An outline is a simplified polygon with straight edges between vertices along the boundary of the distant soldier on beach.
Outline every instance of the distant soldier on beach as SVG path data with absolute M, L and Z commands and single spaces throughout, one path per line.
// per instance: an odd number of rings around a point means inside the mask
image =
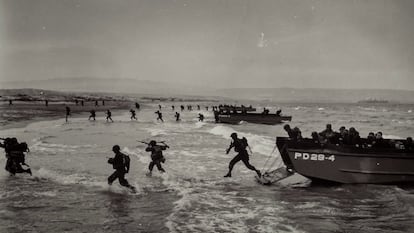
M 81 106 L 84 106 L 84 100 L 81 100 Z
M 175 110 L 175 106 L 173 105 L 171 107 L 173 112 Z
M 157 114 L 157 121 L 160 120 L 163 122 L 164 122 L 162 116 L 162 112 L 158 111 L 154 112 Z
M 233 140 L 230 145 L 228 149 L 226 150 L 226 154 L 228 154 L 233 147 L 235 151 L 239 153 L 230 161 L 229 166 L 229 170 L 227 174 L 223 177 L 231 177 L 231 173 L 234 166 L 237 162 L 242 161 L 248 169 L 255 171 L 260 178 L 262 173 L 249 163 L 249 155 L 246 148 L 249 147 L 248 143 L 246 138 L 244 137 L 240 139 L 238 138 L 237 133 L 233 133 L 232 132 L 231 137 Z
M 198 116 L 199 120 L 199 121 L 203 122 L 204 118 L 204 115 L 200 113 L 199 114 L 199 118 Z
M 105 106 L 105 100 L 102 100 L 102 105 Z
M 197 110 L 200 110 L 200 105 L 197 105 Z
M 136 115 L 136 114 L 135 110 L 131 109 L 130 111 L 131 115 L 130 119 L 132 120 L 133 119 L 137 120 Z
M 176 112 L 175 115 L 176 120 L 177 122 L 181 120 L 180 117 L 180 113 Z
M 135 105 L 136 109 L 138 109 L 139 111 L 140 107 L 140 104 L 136 102 Z
M 112 123 L 113 121 L 111 117 L 111 115 L 112 115 L 110 110 L 108 109 L 106 113 L 107 114 L 106 121 L 108 122 L 110 119 Z
M 205 107 L 206 109 L 207 112 L 209 109 L 209 107 L 208 106 Z
M 159 103 L 158 107 L 160 111 L 162 108 L 162 107 Z
M 89 120 L 92 118 L 95 122 L 96 118 L 95 120 L 96 117 L 96 113 L 95 110 L 91 110 L 90 112 L 91 114 L 88 119 Z
M 129 156 L 126 155 L 121 152 L 120 153 L 120 149 L 119 145 L 114 145 L 112 149 L 112 150 L 115 154 L 114 158 L 109 158 L 108 161 L 109 164 L 112 164 L 113 168 L 115 171 L 113 174 L 108 177 L 108 184 L 111 185 L 117 179 L 121 185 L 130 189 L 132 190 L 130 191 L 136 192 L 136 188 L 128 183 L 128 182 L 125 178 L 125 174 L 129 172 L 130 166 L 130 160 Z
M 25 154 L 23 153 L 29 152 L 29 148 L 25 142 L 19 143 L 18 142 L 16 138 L 4 138 L 6 139 L 2 139 L 3 143 L 0 142 L 0 147 L 4 148 L 5 150 L 7 160 L 6 163 L 5 170 L 9 172 L 13 176 L 17 173 L 29 173 L 31 176 L 32 174 L 30 167 L 25 163 Z M 27 169 L 23 169 L 22 165 L 29 167 Z
M 48 105 L 48 100 L 46 98 L 45 103 L 46 108 Z
M 68 122 L 68 118 L 71 114 L 71 111 L 69 107 L 67 106 L 65 106 L 66 112 L 66 122 Z
M 96 99 L 95 104 L 96 108 L 98 105 L 98 101 Z
M 180 107 L 182 112 L 183 110 L 184 112 L 185 107 L 182 105 Z

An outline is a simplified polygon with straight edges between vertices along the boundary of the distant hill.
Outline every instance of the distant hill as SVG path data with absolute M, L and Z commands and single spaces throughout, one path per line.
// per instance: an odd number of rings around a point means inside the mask
M 224 97 L 240 99 L 246 99 L 277 102 L 295 102 L 318 103 L 356 103 L 359 101 L 369 99 L 378 99 L 386 101 L 390 103 L 414 103 L 414 91 L 402 90 L 379 90 L 363 89 L 359 90 L 351 89 L 316 89 L 312 88 L 306 89 L 284 88 L 236 88 L 234 89 L 220 89 L 216 93 Z
M 56 96 L 60 95 L 64 95 L 64 93 L 56 91 L 51 91 L 38 89 L 26 88 L 24 89 L 0 89 L 0 96 L 13 96 L 18 94 L 23 95 L 32 96 L 51 95 Z
M 124 100 L 123 96 L 115 95 L 117 94 L 95 93 L 68 92 L 55 91 L 27 88 L 22 89 L 0 89 L 0 101 L 14 100 L 31 101 L 38 101 L 47 99 L 50 101 L 71 101 L 76 99 L 91 100 L 99 100 L 103 99 L 110 100 Z
M 193 102 L 206 101 L 211 102 L 222 101 L 226 102 L 226 100 L 222 98 L 209 96 L 192 95 L 174 94 L 170 95 L 166 94 L 144 94 L 105 92 L 93 92 L 89 91 L 85 92 L 68 91 L 55 91 L 39 89 L 25 88 L 21 89 L 0 89 L 0 101 L 16 100 L 27 101 L 42 101 L 46 99 L 50 101 L 73 101 L 77 99 L 80 100 L 111 100 L 126 101 L 124 100 L 148 102 L 159 101 L 176 101 Z
M 206 88 L 198 87 L 175 83 L 166 83 L 146 80 L 126 79 L 121 78 L 117 79 L 82 77 L 76 77 L 74 78 L 66 78 L 31 81 L 18 81 L 4 82 L 0 83 L 0 87 L 3 89 L 13 89 L 30 88 L 48 90 L 65 91 L 88 92 L 99 92 L 122 93 L 156 94 L 167 94 L 165 95 L 174 94 L 206 94 L 207 90 L 203 90 Z

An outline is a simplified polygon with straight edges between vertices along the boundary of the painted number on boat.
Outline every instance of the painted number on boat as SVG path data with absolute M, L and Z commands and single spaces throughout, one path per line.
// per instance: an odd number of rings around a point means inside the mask
M 316 154 L 314 153 L 305 153 L 295 152 L 294 154 L 294 158 L 295 160 L 300 159 L 304 160 L 319 161 L 326 161 L 324 160 L 333 161 L 331 162 L 335 161 L 335 155 Z

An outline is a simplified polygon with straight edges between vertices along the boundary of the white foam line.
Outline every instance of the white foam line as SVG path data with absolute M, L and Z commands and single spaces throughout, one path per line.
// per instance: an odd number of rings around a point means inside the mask
M 81 174 L 62 175 L 55 171 L 49 170 L 45 168 L 41 168 L 36 172 L 34 172 L 34 176 L 29 179 L 43 179 L 52 180 L 60 184 L 65 185 L 70 185 L 75 184 L 93 187 L 101 188 L 101 189 L 123 194 L 128 193 L 129 195 L 129 191 L 122 187 L 117 185 L 111 185 L 113 186 L 108 185 L 106 181 L 96 181 L 91 178 Z M 138 192 L 135 194 L 140 194 L 140 190 L 139 186 L 136 186 Z

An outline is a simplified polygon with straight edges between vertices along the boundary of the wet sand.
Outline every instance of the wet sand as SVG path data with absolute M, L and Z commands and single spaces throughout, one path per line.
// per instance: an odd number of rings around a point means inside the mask
M 46 107 L 44 102 L 36 101 L 14 101 L 12 106 L 6 102 L 0 103 L 0 128 L 5 129 L 23 127 L 33 122 L 46 119 L 55 119 L 64 118 L 66 114 L 65 105 L 71 108 L 71 117 L 85 115 L 89 115 L 90 110 L 95 110 L 97 117 L 106 115 L 106 110 L 120 110 L 124 109 L 127 110 L 134 107 L 134 103 L 129 101 L 106 101 L 104 106 L 100 100 L 98 106 L 95 106 L 95 102 L 86 102 L 82 107 L 79 101 L 78 106 L 73 102 L 50 102 Z

